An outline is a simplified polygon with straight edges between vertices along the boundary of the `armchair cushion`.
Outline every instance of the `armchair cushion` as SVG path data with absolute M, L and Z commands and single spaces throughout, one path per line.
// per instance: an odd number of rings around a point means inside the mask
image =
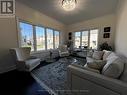
M 17 56 L 17 59 L 20 60 L 26 60 L 30 58 L 30 54 L 31 48 L 29 47 L 24 47 L 20 48 L 15 48 Z
M 28 68 L 30 71 L 34 68 L 40 64 L 40 59 L 28 59 L 30 60 L 26 60 L 25 63 Z

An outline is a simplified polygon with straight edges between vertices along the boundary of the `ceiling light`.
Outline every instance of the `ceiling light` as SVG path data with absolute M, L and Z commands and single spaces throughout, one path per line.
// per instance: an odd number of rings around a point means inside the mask
M 73 11 L 71 10 L 75 9 L 77 1 L 75 0 L 62 0 L 62 6 L 64 10 L 69 11 Z

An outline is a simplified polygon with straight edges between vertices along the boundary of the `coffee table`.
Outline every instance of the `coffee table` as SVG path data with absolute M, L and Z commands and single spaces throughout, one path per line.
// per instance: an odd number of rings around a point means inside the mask
M 52 63 L 56 61 L 56 59 L 51 58 L 47 58 L 45 61 L 48 63 Z
M 49 52 L 49 58 L 46 58 L 45 62 L 46 61 L 48 63 L 52 63 L 56 61 L 57 60 L 53 58 L 52 55 L 53 53 L 51 49 Z

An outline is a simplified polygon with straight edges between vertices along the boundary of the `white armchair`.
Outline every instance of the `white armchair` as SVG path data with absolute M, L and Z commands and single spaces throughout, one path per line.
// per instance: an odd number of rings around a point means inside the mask
M 69 52 L 67 48 L 67 45 L 60 45 L 59 48 L 59 53 L 60 57 L 64 57 L 69 56 Z
M 30 54 L 31 48 L 29 47 L 24 47 L 20 48 L 14 48 L 10 49 L 10 52 L 12 56 L 14 61 L 16 64 L 18 70 L 21 71 L 30 71 L 34 69 L 34 68 L 40 64 L 40 59 L 39 59 L 35 57 L 30 56 Z

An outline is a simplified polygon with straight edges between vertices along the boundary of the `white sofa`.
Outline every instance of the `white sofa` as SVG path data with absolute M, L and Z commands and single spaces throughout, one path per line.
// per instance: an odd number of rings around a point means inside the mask
M 98 70 L 93 69 L 84 67 L 79 65 L 73 64 L 68 66 L 67 73 L 67 83 L 69 88 L 68 88 L 72 93 L 72 95 L 127 95 L 127 61 L 122 57 L 124 61 L 124 69 L 121 74 L 118 78 L 112 78 L 105 75 L 100 72 L 99 74 Z

